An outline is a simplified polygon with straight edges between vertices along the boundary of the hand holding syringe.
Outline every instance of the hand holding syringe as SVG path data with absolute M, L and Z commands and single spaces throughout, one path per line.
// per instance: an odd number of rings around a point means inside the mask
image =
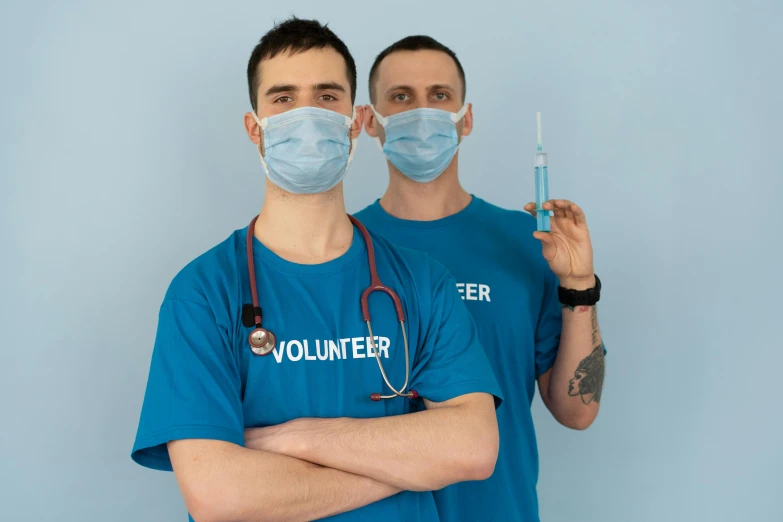
M 550 200 L 548 192 L 548 158 L 542 147 L 541 114 L 537 112 L 537 150 L 535 157 L 536 199 L 526 204 L 523 209 L 536 217 L 537 229 L 532 235 L 542 243 L 542 254 L 561 285 L 577 291 L 592 288 L 597 284 L 594 271 L 592 246 L 584 212 L 581 208 L 570 200 L 562 199 Z

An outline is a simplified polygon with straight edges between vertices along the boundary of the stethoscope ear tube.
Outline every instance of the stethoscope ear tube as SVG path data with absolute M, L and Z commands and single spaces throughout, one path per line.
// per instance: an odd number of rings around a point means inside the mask
M 408 385 L 410 371 L 409 350 L 407 336 L 404 321 L 400 321 L 400 325 L 404 343 L 405 361 L 405 382 L 399 391 L 394 388 L 389 381 L 385 372 L 373 334 L 370 320 L 367 320 L 367 324 L 369 335 L 371 341 L 374 354 L 384 381 L 387 386 L 393 393 L 393 395 L 382 395 L 379 393 L 374 393 L 369 396 L 371 400 L 377 402 L 383 399 L 389 399 L 397 397 L 406 397 L 411 399 L 415 399 L 419 397 L 418 393 L 415 390 L 405 391 Z
M 370 399 L 376 402 L 382 399 L 390 399 L 396 397 L 418 398 L 418 393 L 414 390 L 405 393 L 409 380 L 410 368 L 409 348 L 405 326 L 405 316 L 401 302 L 396 292 L 382 283 L 378 275 L 373 242 L 366 228 L 354 217 L 349 215 L 349 219 L 359 230 L 364 238 L 368 255 L 368 261 L 371 278 L 370 284 L 361 295 L 360 302 L 363 318 L 367 325 L 376 360 L 385 383 L 394 395 L 383 395 L 376 393 L 370 394 Z M 391 385 L 386 374 L 373 336 L 370 318 L 369 303 L 369 295 L 377 291 L 384 292 L 391 298 L 400 324 L 404 343 L 405 361 L 405 381 L 399 392 Z
M 252 353 L 259 356 L 265 356 L 273 352 L 276 342 L 276 338 L 273 333 L 267 330 L 262 327 L 262 310 L 259 304 L 255 272 L 253 249 L 253 241 L 255 224 L 258 216 L 255 216 L 248 227 L 246 242 L 246 249 L 248 268 L 248 274 L 250 281 L 255 328 L 249 335 L 248 340 Z

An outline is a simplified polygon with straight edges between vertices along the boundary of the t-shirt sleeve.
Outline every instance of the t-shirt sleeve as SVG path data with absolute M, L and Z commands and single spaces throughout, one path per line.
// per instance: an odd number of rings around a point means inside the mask
M 238 362 L 232 350 L 227 330 L 219 325 L 212 310 L 204 303 L 168 298 L 161 305 L 158 327 L 139 425 L 131 456 L 134 461 L 143 466 L 160 470 L 172 470 L 166 444 L 170 441 L 181 439 L 212 439 L 244 445 L 244 425 L 241 401 L 241 382 Z
M 503 399 L 501 391 L 479 339 L 477 328 L 473 319 L 459 295 L 454 277 L 447 273 L 439 279 L 433 290 L 433 303 L 426 333 L 413 368 L 411 389 L 416 390 L 420 396 L 434 402 L 442 402 L 468 393 L 485 392 L 494 396 L 496 407 L 500 405 Z
M 559 346 L 562 327 L 562 306 L 558 298 L 557 288 L 559 283 L 553 272 L 547 267 L 545 274 L 545 285 L 542 302 L 535 332 L 535 356 L 536 378 L 547 372 L 554 364 Z

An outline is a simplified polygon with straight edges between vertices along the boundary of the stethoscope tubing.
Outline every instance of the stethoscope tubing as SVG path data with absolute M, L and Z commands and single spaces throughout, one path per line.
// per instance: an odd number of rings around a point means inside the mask
M 414 390 L 405 391 L 408 385 L 410 377 L 410 360 L 409 347 L 405 325 L 405 316 L 401 302 L 396 292 L 382 283 L 377 273 L 373 242 L 368 231 L 355 217 L 348 215 L 351 222 L 358 228 L 364 239 L 368 254 L 368 261 L 372 283 L 362 292 L 360 303 L 363 318 L 367 326 L 376 360 L 386 386 L 392 391 L 392 395 L 382 395 L 376 392 L 370 395 L 371 400 L 376 401 L 398 397 L 414 399 L 419 397 L 418 393 Z M 403 339 L 405 359 L 405 381 L 402 387 L 398 390 L 391 384 L 387 376 L 373 335 L 370 317 L 369 304 L 369 295 L 377 291 L 384 292 L 391 298 L 399 321 Z M 248 338 L 252 354 L 260 356 L 269 355 L 275 349 L 276 339 L 273 333 L 263 328 L 262 323 L 262 311 L 259 304 L 257 285 L 255 275 L 255 263 L 253 250 L 254 230 L 258 218 L 256 214 L 249 224 L 246 239 L 246 249 L 255 327 Z

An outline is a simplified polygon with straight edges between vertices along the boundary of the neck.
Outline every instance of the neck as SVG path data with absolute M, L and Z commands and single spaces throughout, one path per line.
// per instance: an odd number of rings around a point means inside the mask
M 443 218 L 457 213 L 464 209 L 471 201 L 472 197 L 461 185 L 458 178 L 458 158 L 456 155 L 452 162 L 440 176 L 431 182 L 427 183 L 420 183 L 410 180 L 389 162 L 390 183 L 380 202 L 383 209 L 391 215 L 398 218 L 416 221 L 431 221 Z
M 264 203 L 254 229 L 255 237 L 275 254 L 288 261 L 301 264 L 317 264 L 327 262 L 347 253 L 353 239 L 353 226 L 345 211 L 342 182 L 332 189 L 324 193 L 308 195 L 299 195 L 286 192 L 273 184 L 267 179 Z

